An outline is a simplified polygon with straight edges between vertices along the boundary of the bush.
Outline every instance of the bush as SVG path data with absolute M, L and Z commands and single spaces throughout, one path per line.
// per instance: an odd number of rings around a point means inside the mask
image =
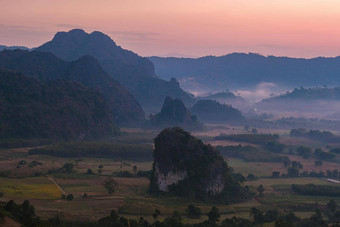
M 66 196 L 66 200 L 70 201 L 74 199 L 74 198 L 73 194 L 69 194 Z
M 187 207 L 186 212 L 187 216 L 190 218 L 200 218 L 202 214 L 202 213 L 200 208 L 195 206 L 191 204 Z

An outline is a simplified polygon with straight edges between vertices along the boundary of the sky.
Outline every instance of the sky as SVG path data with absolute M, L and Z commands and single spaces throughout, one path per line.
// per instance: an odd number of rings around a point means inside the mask
M 82 28 L 87 32 L 100 31 L 110 36 L 118 45 L 144 56 L 170 56 L 197 57 L 209 55 L 223 55 L 234 52 L 250 52 L 268 55 L 299 57 L 336 56 L 340 55 L 340 1 L 336 0 L 28 0 L 0 0 L 0 45 L 20 45 L 30 47 L 36 47 L 52 39 L 55 33 L 59 31 L 66 31 L 76 28 Z

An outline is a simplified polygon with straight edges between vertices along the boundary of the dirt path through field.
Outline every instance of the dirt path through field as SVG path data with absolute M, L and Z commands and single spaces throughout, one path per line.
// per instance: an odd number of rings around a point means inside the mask
M 60 186 L 52 177 L 48 177 L 48 179 L 52 181 L 60 190 L 62 193 L 62 194 L 66 195 L 66 193 Z

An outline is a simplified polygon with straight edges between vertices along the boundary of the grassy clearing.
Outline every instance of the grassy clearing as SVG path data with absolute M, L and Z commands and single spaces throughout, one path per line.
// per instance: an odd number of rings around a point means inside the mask
M 57 199 L 61 198 L 61 192 L 57 186 L 52 182 L 48 179 L 44 177 L 38 177 L 34 178 L 12 179 L 4 178 L 0 178 L 0 191 L 2 191 L 6 197 L 18 197 L 30 199 L 30 198 L 35 199 Z

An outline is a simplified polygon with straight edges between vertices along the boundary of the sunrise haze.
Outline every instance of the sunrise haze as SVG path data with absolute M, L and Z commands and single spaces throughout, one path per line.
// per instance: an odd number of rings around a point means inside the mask
M 340 21 L 340 2 L 332 0 L 278 0 L 274 1 L 264 0 L 239 0 L 235 1 L 223 0 L 177 0 L 173 1 L 147 0 L 140 1 L 134 0 L 103 0 L 99 1 L 89 0 L 61 0 L 57 1 L 45 0 L 19 0 L 9 1 L 1 0 L 0 17 L 0 43 L 4 45 L 22 45 L 30 47 L 36 47 L 51 39 L 57 31 L 67 31 L 74 28 L 82 28 L 88 32 L 101 31 L 109 35 L 117 44 L 134 51 L 143 56 L 190 56 L 195 57 L 207 55 L 222 55 L 233 52 L 254 52 L 266 55 L 273 55 L 297 57 L 336 56 L 340 55 L 340 29 L 338 25 Z

